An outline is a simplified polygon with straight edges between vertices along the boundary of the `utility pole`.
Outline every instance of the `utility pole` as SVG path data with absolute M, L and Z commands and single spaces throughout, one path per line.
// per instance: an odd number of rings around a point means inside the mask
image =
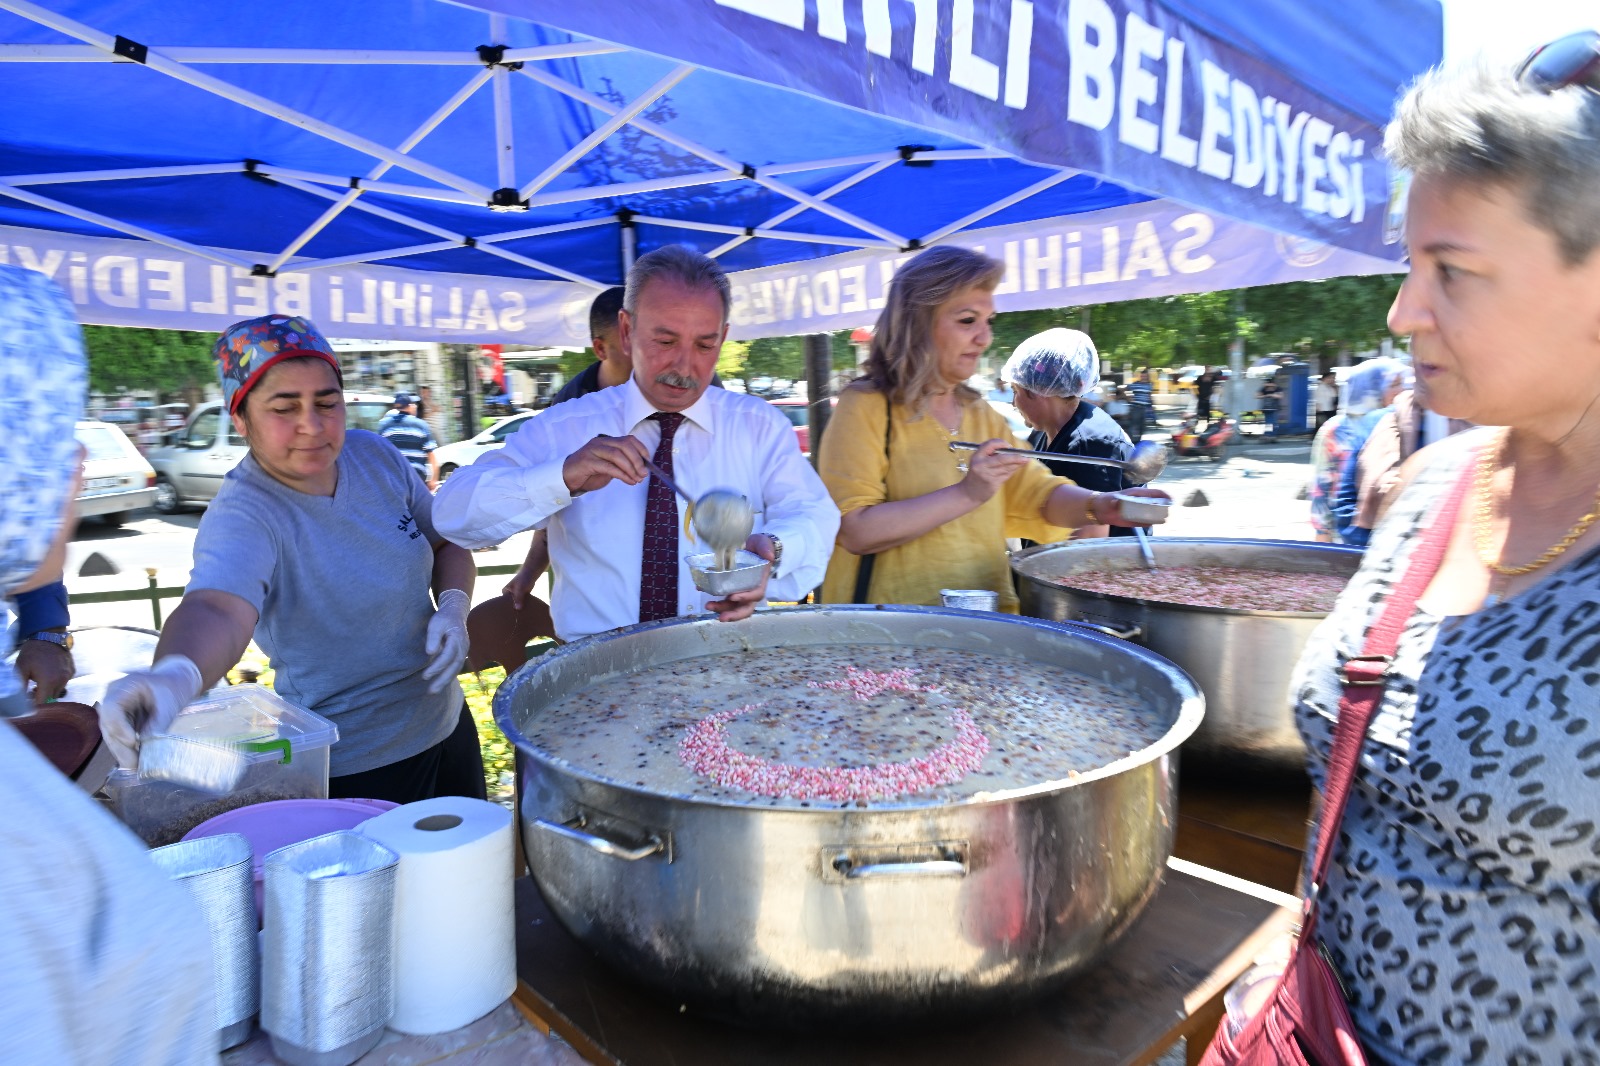
M 809 438 L 813 466 L 817 461 L 821 443 L 831 412 L 832 338 L 828 333 L 806 335 L 805 340 L 806 374 L 807 379 Z

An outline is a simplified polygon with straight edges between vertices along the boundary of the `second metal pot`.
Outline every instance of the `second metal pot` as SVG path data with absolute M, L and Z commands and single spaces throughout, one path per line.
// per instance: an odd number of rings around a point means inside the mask
M 1110 595 L 1071 587 L 1070 572 L 1140 569 L 1144 565 L 1131 538 L 1100 538 L 1027 548 L 1011 557 L 1023 614 L 1052 620 L 1087 622 L 1124 635 L 1180 666 L 1194 678 L 1206 696 L 1206 718 L 1184 749 L 1187 756 L 1216 763 L 1245 763 L 1286 770 L 1303 769 L 1305 752 L 1294 721 L 1288 694 L 1291 673 L 1309 636 L 1325 616 L 1325 611 L 1257 611 L 1166 603 L 1157 598 Z M 1156 538 L 1152 541 L 1158 565 L 1247 567 L 1289 572 L 1336 574 L 1348 580 L 1361 564 L 1361 550 L 1309 542 L 1232 539 Z

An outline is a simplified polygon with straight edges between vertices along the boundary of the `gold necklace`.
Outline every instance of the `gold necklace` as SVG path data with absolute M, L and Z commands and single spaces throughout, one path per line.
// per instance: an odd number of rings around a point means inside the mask
M 1476 552 L 1483 564 L 1497 574 L 1507 578 L 1525 575 L 1544 567 L 1564 553 L 1600 519 L 1600 493 L 1596 497 L 1589 511 L 1577 521 L 1561 539 L 1532 562 L 1521 566 L 1507 566 L 1501 563 L 1491 548 L 1489 527 L 1492 520 L 1492 482 L 1497 457 L 1489 448 L 1485 448 L 1477 460 L 1475 487 L 1476 502 L 1473 527 Z

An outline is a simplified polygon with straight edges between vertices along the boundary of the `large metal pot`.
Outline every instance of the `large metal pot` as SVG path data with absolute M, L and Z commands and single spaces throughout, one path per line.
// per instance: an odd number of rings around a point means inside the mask
M 1179 665 L 1198 682 L 1206 698 L 1206 719 L 1185 748 L 1186 755 L 1218 764 L 1254 764 L 1273 769 L 1303 769 L 1305 752 L 1293 719 L 1288 693 L 1291 672 L 1310 634 L 1326 614 L 1318 611 L 1255 611 L 1165 603 L 1154 597 L 1126 597 L 1071 588 L 1071 572 L 1137 569 L 1144 565 L 1132 539 L 1101 538 L 1029 548 L 1011 557 L 1023 613 L 1034 617 L 1089 622 L 1122 634 Z M 1353 576 L 1363 556 L 1359 550 L 1309 542 L 1232 539 L 1158 538 L 1152 541 L 1158 565 L 1251 567 L 1279 571 Z
M 1193 682 L 1171 664 L 1134 646 L 1071 627 L 1020 617 L 935 608 L 838 606 L 767 611 L 736 624 L 680 619 L 602 634 L 564 646 L 514 675 L 495 697 L 495 719 L 518 748 L 519 825 L 531 870 L 553 912 L 578 937 L 615 966 L 702 1010 L 748 1020 L 800 1024 L 822 1020 L 875 1022 L 1017 1001 L 1019 993 L 1044 989 L 1086 966 L 1130 925 L 1158 888 L 1173 836 L 1177 748 L 1200 723 L 1204 702 Z M 594 680 L 668 662 L 750 648 L 895 644 L 991 652 L 1054 664 L 1115 685 L 1158 716 L 1166 731 L 1157 743 L 1099 770 L 1074 778 L 957 802 L 856 809 L 789 809 L 689 800 L 580 774 L 529 743 L 523 728 L 545 707 Z

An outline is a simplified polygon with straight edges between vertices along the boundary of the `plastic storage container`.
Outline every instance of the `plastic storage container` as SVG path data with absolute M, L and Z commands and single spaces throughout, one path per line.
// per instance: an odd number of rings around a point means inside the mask
M 211 693 L 182 710 L 163 734 L 192 742 L 249 748 L 266 746 L 275 741 L 287 741 L 288 748 L 245 752 L 249 766 L 235 787 L 220 795 L 146 777 L 124 768 L 113 772 L 105 787 L 119 818 L 151 847 L 175 843 L 200 823 L 235 808 L 273 800 L 327 797 L 330 747 L 339 738 L 336 726 L 330 721 L 287 702 L 262 685 L 240 685 Z

